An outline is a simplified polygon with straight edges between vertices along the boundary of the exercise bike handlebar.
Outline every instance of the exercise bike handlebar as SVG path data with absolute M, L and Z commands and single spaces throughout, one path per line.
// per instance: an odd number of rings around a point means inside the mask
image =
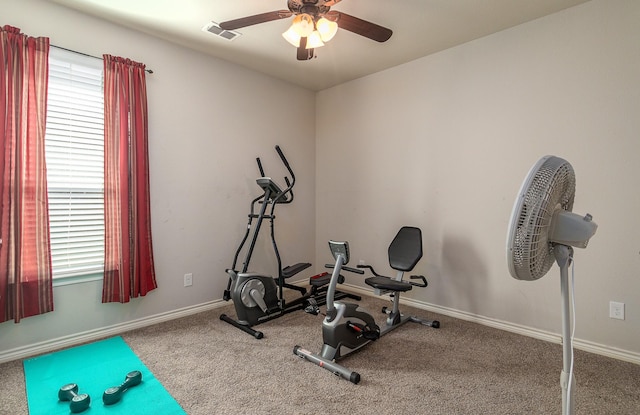
M 348 271 L 354 273 L 360 274 L 364 274 L 365 272 L 359 269 L 353 268 L 346 266 L 342 265 L 341 268 L 343 270 Z M 335 267 L 335 264 L 325 264 L 325 267 L 331 269 Z
M 343 270 L 359 274 L 364 274 L 364 271 L 354 268 L 343 265 L 345 261 L 345 257 L 342 255 L 337 255 L 336 262 L 335 264 L 326 264 L 325 267 L 334 269 L 333 270 L 332 276 L 327 289 L 326 302 L 326 309 L 328 318 L 334 318 L 335 316 L 333 314 L 335 310 L 334 302 L 337 283 L 341 282 L 339 278 L 345 279 L 339 274 Z
M 357 266 L 358 268 L 362 268 L 369 269 L 374 276 L 380 277 L 384 277 L 384 276 L 377 273 L 371 265 L 367 265 L 359 264 Z M 365 272 L 363 271 L 362 271 L 363 273 Z
M 419 280 L 422 282 L 416 282 L 408 281 L 412 286 L 421 287 L 423 288 L 428 286 L 428 283 L 425 277 L 421 275 L 413 275 L 409 277 L 412 280 Z M 369 269 L 374 276 L 379 277 L 389 278 L 391 277 L 381 275 L 376 272 L 372 266 L 360 264 L 356 267 L 361 268 Z M 360 273 L 364 273 L 361 270 Z M 344 269 L 348 267 L 343 267 Z
M 410 284 L 414 286 L 421 287 L 427 287 L 428 285 L 428 283 L 425 277 L 421 275 L 414 275 L 410 276 L 410 279 L 418 279 L 422 281 L 422 283 L 417 283 L 409 281 Z

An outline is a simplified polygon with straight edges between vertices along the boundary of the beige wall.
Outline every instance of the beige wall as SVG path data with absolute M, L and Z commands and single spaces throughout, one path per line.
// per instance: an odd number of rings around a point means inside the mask
M 262 157 L 266 172 L 282 185 L 285 172 L 273 147 L 279 143 L 295 170 L 298 179 L 295 203 L 281 207 L 278 217 L 277 233 L 283 258 L 285 262 L 313 261 L 314 249 L 315 174 L 314 119 L 315 95 L 310 91 L 103 21 L 88 17 L 47 2 L 31 0 L 2 0 L 0 24 L 10 24 L 33 36 L 49 36 L 52 44 L 99 56 L 105 53 L 124 56 L 144 63 L 155 72 L 147 78 L 149 108 L 151 200 L 152 230 L 158 289 L 126 305 L 100 303 L 101 281 L 54 287 L 55 312 L 26 319 L 19 324 L 8 322 L 0 324 L 0 352 L 85 333 L 221 299 L 227 281 L 224 269 L 231 267 L 235 250 L 245 230 L 250 200 L 261 193 L 254 180 L 259 176 L 254 158 Z M 257 270 L 275 273 L 269 242 L 261 239 L 252 265 Z M 193 273 L 193 287 L 183 288 L 184 273 Z
M 53 44 L 96 55 L 108 53 L 143 61 L 156 72 L 149 76 L 151 185 L 154 246 L 159 289 L 127 305 L 100 305 L 100 282 L 55 287 L 56 312 L 0 326 L 0 353 L 18 350 L 218 301 L 227 282 L 223 270 L 229 267 L 245 226 L 248 201 L 257 193 L 254 157 L 261 156 L 271 176 L 283 176 L 272 146 L 281 144 L 298 174 L 296 202 L 278 215 L 278 236 L 285 263 L 309 261 L 320 271 L 329 258 L 325 242 L 330 238 L 350 240 L 354 262 L 363 259 L 386 271 L 386 247 L 399 227 L 407 223 L 422 227 L 426 254 L 415 271 L 427 275 L 431 287 L 408 294 L 414 301 L 441 312 L 495 324 L 528 334 L 560 333 L 560 298 L 557 266 L 538 282 L 521 282 L 509 277 L 505 257 L 507 225 L 515 196 L 529 168 L 545 153 L 568 158 L 577 172 L 576 213 L 591 213 L 600 227 L 586 250 L 576 250 L 577 344 L 617 351 L 640 362 L 640 298 L 639 195 L 640 67 L 640 3 L 633 0 L 594 1 L 317 94 L 210 57 L 38 0 L 2 0 L 2 21 L 33 35 L 49 36 Z M 275 272 L 269 245 L 260 241 L 255 268 Z M 608 305 L 610 300 L 626 302 L 626 321 L 608 319 Z M 182 288 L 182 276 L 193 272 L 194 287 Z M 359 279 L 349 276 L 348 283 L 364 286 Z
M 430 288 L 410 292 L 408 296 L 443 312 L 503 324 L 514 330 L 558 334 L 561 326 L 559 271 L 557 265 L 539 282 L 523 282 L 512 279 L 507 269 L 505 249 L 508 221 L 517 192 L 530 167 L 543 155 L 553 154 L 570 160 L 577 174 L 576 213 L 591 213 L 600 227 L 586 250 L 575 251 L 576 337 L 582 347 L 621 349 L 640 362 L 640 216 L 640 116 L 640 1 L 593 1 L 377 74 L 318 93 L 316 126 L 317 192 L 316 252 L 318 264 L 330 257 L 325 243 L 329 238 L 350 240 L 354 262 L 363 259 L 387 271 L 386 248 L 400 226 L 406 224 L 422 227 L 426 254 L 415 271 L 428 276 Z M 626 321 L 613 320 L 608 317 L 610 300 L 626 303 Z M 359 276 L 348 276 L 348 282 L 363 285 Z

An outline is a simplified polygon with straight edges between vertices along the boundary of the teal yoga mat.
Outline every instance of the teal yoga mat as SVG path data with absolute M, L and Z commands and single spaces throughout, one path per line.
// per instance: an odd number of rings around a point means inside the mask
M 24 361 L 24 367 L 29 415 L 70 415 L 70 403 L 58 401 L 58 389 L 68 383 L 78 383 L 80 394 L 87 393 L 91 398 L 90 408 L 80 413 L 85 415 L 120 414 L 143 415 L 181 415 L 185 412 L 129 347 L 120 336 L 36 357 Z M 107 406 L 103 405 L 102 396 L 106 388 L 120 385 L 124 382 L 126 374 L 137 369 L 142 373 L 142 383 L 126 391 L 118 403 Z

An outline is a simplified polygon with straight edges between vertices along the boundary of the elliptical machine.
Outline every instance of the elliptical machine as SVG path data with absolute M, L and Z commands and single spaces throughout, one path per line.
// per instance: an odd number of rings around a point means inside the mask
M 356 304 L 335 301 L 333 294 L 342 270 L 364 275 L 364 271 L 345 266 L 349 261 L 349 247 L 348 242 L 329 241 L 329 247 L 336 261 L 334 266 L 328 263 L 327 267 L 333 267 L 332 277 L 327 292 L 326 315 L 322 325 L 323 345 L 320 354 L 315 354 L 296 345 L 293 350 L 294 354 L 330 371 L 335 374 L 356 384 L 360 382 L 360 374 L 334 362 L 338 359 L 358 350 L 373 341 L 409 321 L 435 328 L 440 328 L 440 322 L 421 319 L 417 317 L 402 315 L 399 309 L 400 293 L 411 290 L 413 286 L 426 287 L 427 282 L 424 276 L 413 275 L 409 278 L 420 282 L 403 281 L 404 272 L 412 270 L 422 256 L 422 246 L 421 229 L 413 227 L 402 227 L 388 248 L 390 266 L 398 272 L 395 279 L 378 274 L 370 265 L 358 265 L 358 268 L 368 268 L 375 276 L 364 279 L 366 283 L 374 288 L 377 295 L 390 293 L 392 308 L 383 307 L 381 311 L 387 315 L 386 323 L 381 329 L 370 314 Z
M 310 314 L 319 314 L 319 305 L 324 305 L 326 299 L 325 295 L 330 276 L 327 272 L 310 277 L 311 291 L 308 292 L 306 288 L 287 283 L 286 280 L 311 267 L 311 263 L 298 263 L 283 268 L 280 255 L 275 238 L 274 224 L 275 208 L 278 204 L 290 204 L 294 198 L 293 189 L 296 180 L 295 175 L 288 161 L 278 145 L 275 149 L 291 177 L 283 177 L 287 186 L 284 190 L 269 177 L 265 176 L 260 158 L 255 158 L 261 176 L 255 181 L 264 193 L 252 200 L 246 232 L 235 254 L 232 268 L 225 270 L 229 277 L 227 288 L 222 296 L 225 301 L 233 300 L 237 317 L 237 321 L 224 314 L 220 315 L 220 319 L 252 335 L 257 339 L 263 338 L 263 333 L 250 327 L 282 316 L 290 312 L 303 309 Z M 271 242 L 277 261 L 278 273 L 277 277 L 248 271 L 250 262 L 264 218 L 269 220 Z M 240 272 L 236 268 L 239 256 L 253 228 L 253 233 Z M 287 303 L 284 297 L 284 288 L 298 291 L 301 296 Z M 347 297 L 360 300 L 360 296 L 338 292 L 339 299 Z M 258 213 L 255 206 L 260 205 Z

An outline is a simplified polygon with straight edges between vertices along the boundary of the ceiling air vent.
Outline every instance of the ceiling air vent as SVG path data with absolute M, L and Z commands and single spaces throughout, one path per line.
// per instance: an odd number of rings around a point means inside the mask
M 241 35 L 240 33 L 233 31 L 225 30 L 220 27 L 218 23 L 212 21 L 204 26 L 202 30 L 210 33 L 222 38 L 230 41 Z

